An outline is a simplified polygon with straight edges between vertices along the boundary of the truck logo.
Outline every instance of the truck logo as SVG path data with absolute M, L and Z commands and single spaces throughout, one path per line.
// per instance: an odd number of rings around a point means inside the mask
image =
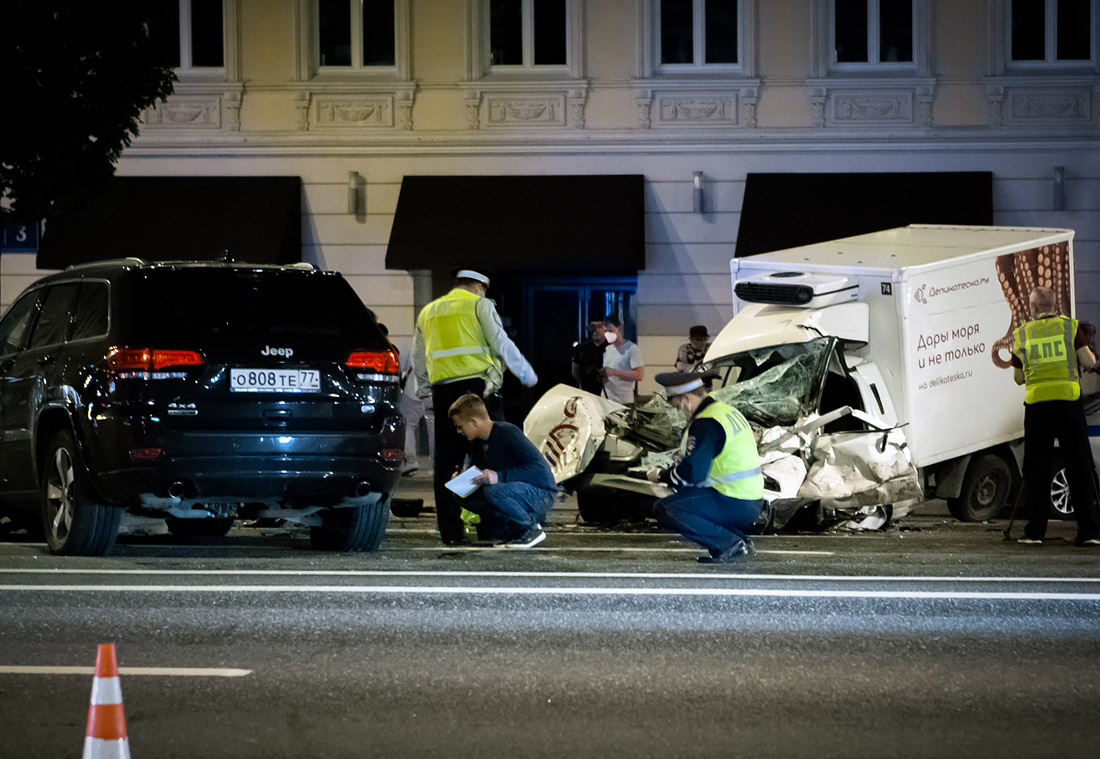
M 265 345 L 260 352 L 262 356 L 279 356 L 289 358 L 293 355 L 294 351 L 290 348 L 273 347 Z
M 927 305 L 927 300 L 925 292 L 925 285 L 922 285 L 914 291 L 914 297 L 916 301 L 924 305 Z

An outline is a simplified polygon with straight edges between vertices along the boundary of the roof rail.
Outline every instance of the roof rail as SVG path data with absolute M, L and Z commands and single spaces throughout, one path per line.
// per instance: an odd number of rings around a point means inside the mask
M 64 269 L 66 272 L 80 269 L 97 267 L 101 266 L 136 265 L 145 265 L 147 262 L 143 259 L 135 257 L 128 257 L 119 259 L 107 259 L 76 264 L 69 266 Z

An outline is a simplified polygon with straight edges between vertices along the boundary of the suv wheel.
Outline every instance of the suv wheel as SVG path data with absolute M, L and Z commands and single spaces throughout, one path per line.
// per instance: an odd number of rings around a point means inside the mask
M 110 553 L 116 540 L 122 509 L 103 504 L 95 497 L 72 434 L 67 430 L 56 433 L 48 448 L 41 476 L 40 486 L 43 522 L 48 547 L 52 553 L 60 555 L 102 556 Z
M 379 546 L 384 536 L 389 514 L 389 504 L 387 498 L 372 504 L 332 508 L 322 512 L 322 526 L 310 528 L 310 539 L 313 546 L 320 550 L 343 552 L 375 551 Z

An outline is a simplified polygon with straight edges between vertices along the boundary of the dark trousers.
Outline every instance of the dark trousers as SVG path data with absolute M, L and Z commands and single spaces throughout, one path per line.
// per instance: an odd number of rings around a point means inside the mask
M 747 529 L 760 517 L 763 504 L 763 500 L 746 500 L 727 497 L 709 488 L 686 488 L 657 501 L 653 509 L 660 524 L 678 532 L 688 539 L 708 549 L 715 556 L 747 538 Z
M 509 539 L 521 537 L 537 524 L 543 522 L 554 503 L 556 492 L 533 486 L 524 482 L 503 482 L 483 486 L 459 503 L 482 518 L 478 528 L 478 534 L 480 539 Z
M 1029 511 L 1029 519 L 1024 532 L 1029 538 L 1042 539 L 1047 529 L 1052 461 L 1054 454 L 1054 440 L 1058 441 L 1060 455 L 1065 465 L 1066 475 L 1078 528 L 1078 536 L 1087 539 L 1100 535 L 1100 510 L 1098 506 L 1093 462 L 1088 435 L 1083 401 L 1046 401 L 1025 405 L 1025 445 L 1024 462 L 1025 496 Z
M 462 465 L 469 449 L 469 443 L 457 431 L 449 416 L 450 406 L 461 396 L 467 393 L 474 393 L 484 398 L 490 418 L 495 421 L 505 421 L 499 395 L 484 396 L 485 384 L 484 379 L 474 378 L 448 383 L 436 383 L 431 386 L 433 403 L 436 416 L 435 433 L 434 489 L 438 527 L 442 541 L 450 543 L 462 541 L 464 533 L 464 525 L 459 516 L 461 508 L 459 500 L 445 485 Z

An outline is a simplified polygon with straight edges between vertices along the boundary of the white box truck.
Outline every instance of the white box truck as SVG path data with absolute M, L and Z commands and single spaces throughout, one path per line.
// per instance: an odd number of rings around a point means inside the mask
M 1063 314 L 1074 313 L 1072 231 L 1060 229 L 916 225 L 731 260 L 734 317 L 713 341 L 705 361 L 720 372 L 715 395 L 736 404 L 764 433 L 759 441 L 775 503 L 802 507 L 810 501 L 829 507 L 860 505 L 911 506 L 922 498 L 945 498 L 954 516 L 969 521 L 989 519 L 1000 511 L 1019 488 L 1023 430 L 1023 389 L 1014 382 L 1010 362 L 1013 330 L 1028 318 L 1028 294 L 1038 284 L 1053 287 Z

